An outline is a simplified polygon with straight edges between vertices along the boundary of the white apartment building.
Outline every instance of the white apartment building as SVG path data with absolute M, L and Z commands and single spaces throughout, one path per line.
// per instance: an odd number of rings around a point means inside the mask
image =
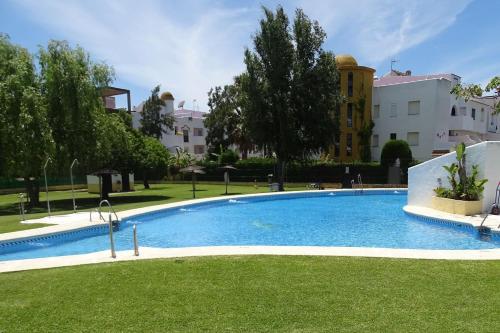
M 500 136 L 498 116 L 492 114 L 493 110 L 492 104 L 482 99 L 474 99 L 467 102 L 449 93 L 453 86 L 460 82 L 460 77 L 453 74 L 443 74 L 420 76 L 413 76 L 407 71 L 407 75 L 387 75 L 379 79 L 374 79 L 372 105 L 372 118 L 375 124 L 372 139 L 372 156 L 373 160 L 380 160 L 381 149 L 387 141 L 393 139 L 403 139 L 409 143 L 414 158 L 421 161 L 427 160 L 447 152 L 459 142 L 464 142 L 468 145 L 488 140 L 498 140 Z
M 160 112 L 162 114 L 173 114 L 175 119 L 174 126 L 174 130 L 169 130 L 162 136 L 161 141 L 173 154 L 179 148 L 185 150 L 199 159 L 203 158 L 207 150 L 205 138 L 207 132 L 203 122 L 205 112 L 190 110 L 182 108 L 174 110 L 174 96 L 169 92 L 163 92 L 160 98 L 166 103 Z M 140 128 L 140 123 L 142 108 L 144 103 L 134 108 L 133 117 L 133 128 Z

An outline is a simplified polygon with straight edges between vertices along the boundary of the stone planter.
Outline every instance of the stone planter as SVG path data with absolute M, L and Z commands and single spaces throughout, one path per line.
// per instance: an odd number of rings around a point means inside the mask
M 457 200 L 445 198 L 435 197 L 435 195 L 432 199 L 432 208 L 449 213 L 453 214 L 466 215 L 474 215 L 482 213 L 482 200 L 474 201 L 469 201 Z

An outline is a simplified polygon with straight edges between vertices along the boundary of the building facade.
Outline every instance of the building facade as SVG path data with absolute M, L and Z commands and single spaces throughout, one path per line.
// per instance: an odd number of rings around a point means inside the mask
M 340 162 L 347 162 L 359 160 L 370 160 L 370 133 L 369 129 L 371 122 L 371 116 L 372 94 L 374 69 L 363 66 L 359 66 L 356 60 L 350 55 L 337 55 L 336 58 L 337 67 L 340 73 L 340 79 L 341 93 L 346 99 L 338 111 L 340 126 L 340 132 L 335 139 L 335 143 L 331 150 L 330 154 L 333 159 Z
M 174 109 L 174 96 L 169 92 L 163 92 L 160 98 L 166 103 L 160 112 L 162 114 L 173 114 L 175 121 L 173 130 L 169 130 L 162 136 L 161 141 L 172 153 L 176 153 L 177 149 L 181 149 L 193 155 L 198 159 L 203 158 L 207 150 L 206 141 L 206 129 L 203 122 L 205 113 L 203 112 L 185 109 L 184 108 Z M 133 124 L 134 128 L 139 128 L 142 111 L 143 103 L 136 107 L 133 113 Z
M 452 87 L 460 82 L 460 77 L 453 74 L 443 74 L 419 76 L 413 76 L 409 71 L 404 74 L 400 73 L 391 73 L 374 81 L 372 108 L 372 118 L 375 124 L 372 137 L 372 156 L 374 160 L 380 160 L 381 150 L 385 143 L 392 139 L 401 139 L 407 141 L 410 146 L 414 159 L 424 161 L 448 152 L 459 142 L 463 142 L 469 145 L 488 140 L 494 140 L 499 138 L 498 123 L 498 116 L 493 115 L 493 108 L 483 100 L 477 99 L 466 101 L 450 93 Z

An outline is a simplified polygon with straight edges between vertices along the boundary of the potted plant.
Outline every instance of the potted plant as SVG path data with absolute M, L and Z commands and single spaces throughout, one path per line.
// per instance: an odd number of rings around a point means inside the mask
M 465 215 L 474 215 L 482 212 L 482 196 L 487 179 L 478 179 L 478 165 L 473 165 L 471 169 L 471 174 L 467 176 L 465 145 L 463 142 L 456 146 L 456 155 L 457 163 L 453 163 L 448 166 L 443 166 L 448 173 L 448 178 L 451 188 L 445 188 L 440 185 L 434 191 L 436 195 L 433 199 L 432 203 L 434 209 L 444 211 L 449 213 Z

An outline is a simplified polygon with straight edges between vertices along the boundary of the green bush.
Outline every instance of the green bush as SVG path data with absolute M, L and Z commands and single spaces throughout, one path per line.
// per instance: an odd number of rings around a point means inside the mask
M 285 182 L 311 182 L 334 183 L 341 183 L 350 186 L 351 179 L 357 179 L 358 174 L 362 174 L 363 182 L 367 184 L 374 183 L 380 184 L 386 182 L 386 170 L 379 164 L 374 162 L 366 163 L 358 162 L 345 164 L 341 164 L 330 161 L 311 160 L 306 163 L 292 162 L 287 164 L 285 172 Z M 272 158 L 251 158 L 237 161 L 234 165 L 238 170 L 231 172 L 231 180 L 235 181 L 252 182 L 255 180 L 263 182 L 268 180 L 268 174 L 276 174 L 276 160 Z M 200 175 L 197 179 L 211 181 L 220 181 L 223 177 L 223 170 L 218 169 L 219 165 L 217 163 L 205 161 L 198 163 L 205 167 L 206 174 Z M 349 173 L 346 175 L 346 167 L 349 167 Z
M 225 150 L 221 155 L 220 153 L 218 160 L 219 164 L 222 165 L 235 164 L 239 159 L 239 155 L 234 151 L 230 149 Z
M 399 157 L 400 162 L 400 166 L 402 170 L 406 173 L 409 166 L 413 159 L 411 150 L 407 142 L 403 140 L 389 140 L 384 146 L 382 150 L 381 157 L 380 161 L 382 166 L 386 169 L 394 164 Z
M 466 161 L 466 150 L 464 142 L 456 146 L 456 157 L 457 163 L 452 163 L 451 165 L 442 167 L 448 172 L 448 180 L 452 189 L 444 188 L 440 186 L 434 190 L 436 196 L 446 198 L 458 200 L 473 201 L 480 200 L 484 190 L 484 186 L 488 179 L 479 179 L 478 176 L 479 172 L 478 165 L 472 165 L 471 174 L 467 176 Z

